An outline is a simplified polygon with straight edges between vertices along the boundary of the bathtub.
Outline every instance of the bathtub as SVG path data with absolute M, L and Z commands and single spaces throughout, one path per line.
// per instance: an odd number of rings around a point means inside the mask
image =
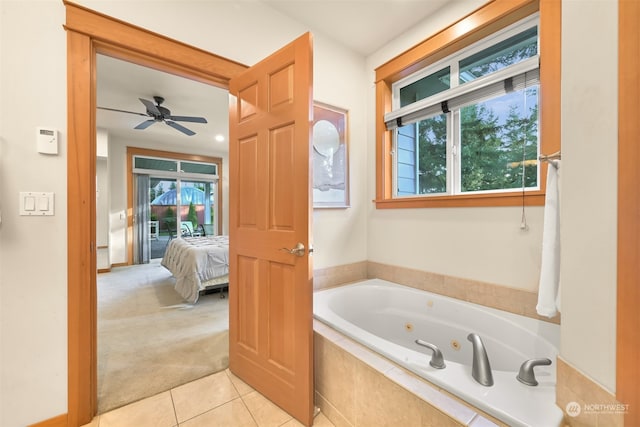
M 378 279 L 377 278 L 314 293 L 314 317 L 345 335 L 377 352 L 419 376 L 511 426 L 560 426 L 564 414 L 555 404 L 556 360 L 560 326 L 553 324 L 426 292 Z M 480 385 L 471 377 L 472 349 L 467 337 L 470 332 L 478 333 L 484 342 L 493 373 L 494 385 L 490 387 Z M 549 358 L 553 362 L 551 366 L 538 366 L 534 369 L 539 386 L 526 386 L 516 379 L 521 362 L 533 358 Z M 443 370 L 430 367 L 431 351 L 414 343 L 417 338 L 436 345 L 442 351 L 446 365 Z

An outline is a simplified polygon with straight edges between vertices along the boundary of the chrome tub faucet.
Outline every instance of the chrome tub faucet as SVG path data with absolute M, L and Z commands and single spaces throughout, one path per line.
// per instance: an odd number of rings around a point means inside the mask
M 443 356 L 439 348 L 435 345 L 425 341 L 416 338 L 415 343 L 419 345 L 427 348 L 433 351 L 432 356 L 430 362 L 430 366 L 431 366 L 437 369 L 443 369 L 446 367 Z
M 551 365 L 552 361 L 547 358 L 541 358 L 539 359 L 530 359 L 525 361 L 521 366 L 518 373 L 517 378 L 521 383 L 531 386 L 536 386 L 538 385 L 533 368 L 536 366 L 545 365 L 543 366 Z
M 472 376 L 477 382 L 484 386 L 491 386 L 494 384 L 491 367 L 485 347 L 483 342 L 479 335 L 475 333 L 470 333 L 467 338 L 472 343 L 473 353 Z

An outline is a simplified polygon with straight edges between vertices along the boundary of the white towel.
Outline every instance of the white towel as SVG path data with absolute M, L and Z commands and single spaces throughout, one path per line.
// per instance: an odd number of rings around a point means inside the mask
M 549 161 L 547 179 L 545 203 L 541 269 L 538 294 L 537 313 L 542 316 L 551 317 L 555 316 L 560 309 L 560 299 L 559 295 L 560 281 L 560 211 L 559 186 L 560 160 Z

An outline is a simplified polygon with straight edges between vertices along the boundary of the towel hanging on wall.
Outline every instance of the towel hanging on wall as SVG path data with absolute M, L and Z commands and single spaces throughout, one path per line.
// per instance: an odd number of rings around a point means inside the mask
M 548 168 L 546 189 L 542 247 L 542 257 L 537 306 L 536 307 L 537 313 L 542 316 L 551 317 L 555 316 L 560 309 L 560 295 L 559 291 L 560 285 L 560 199 L 559 188 L 560 160 L 548 160 L 549 164 Z

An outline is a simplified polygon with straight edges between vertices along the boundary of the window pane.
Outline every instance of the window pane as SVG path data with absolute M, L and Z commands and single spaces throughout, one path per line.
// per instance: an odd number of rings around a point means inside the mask
M 177 171 L 177 162 L 172 160 L 166 160 L 150 158 L 140 157 L 134 157 L 134 168 L 162 171 Z
M 400 107 L 402 107 L 446 90 L 450 88 L 450 66 L 425 77 L 400 89 Z
M 447 168 L 446 157 L 447 135 L 447 118 L 445 113 L 437 116 L 418 122 L 419 152 L 419 166 L 418 170 L 419 178 L 419 194 L 445 193 L 447 190 Z
M 461 164 L 461 192 L 522 188 L 524 170 L 524 187 L 538 187 L 538 85 L 528 88 L 465 107 L 460 110 Z
M 536 55 L 538 50 L 538 30 L 536 26 L 474 54 L 464 59 L 459 62 L 459 83 L 462 84 L 494 72 L 521 61 L 532 57 Z
M 446 143 L 447 129 L 447 115 L 441 114 L 410 125 L 403 126 L 397 130 L 397 172 L 398 186 L 397 191 L 398 195 L 408 195 L 446 193 L 447 187 Z
M 217 172 L 217 168 L 215 164 L 194 163 L 182 161 L 181 166 L 182 171 L 186 173 L 198 173 L 203 174 L 216 175 Z

